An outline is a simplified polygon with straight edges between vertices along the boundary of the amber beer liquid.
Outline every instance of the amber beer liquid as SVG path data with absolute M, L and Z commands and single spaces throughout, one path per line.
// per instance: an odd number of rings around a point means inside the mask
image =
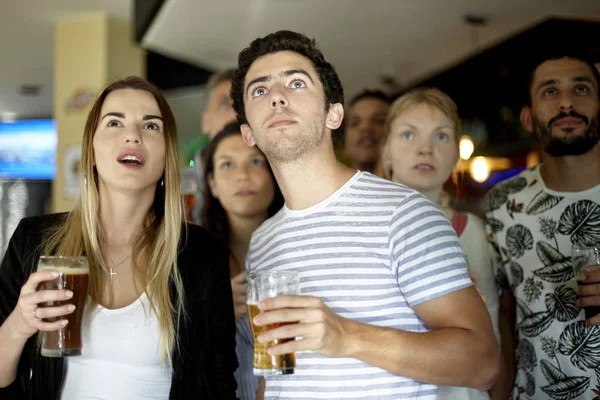
M 295 339 L 277 339 L 266 344 L 262 344 L 257 340 L 258 336 L 271 329 L 273 329 L 284 324 L 278 324 L 263 326 L 258 326 L 254 325 L 253 320 L 260 312 L 257 304 L 253 304 L 247 303 L 247 313 L 253 334 L 254 344 L 253 369 L 253 373 L 258 376 L 277 375 L 285 375 L 294 373 L 295 361 L 295 353 L 280 355 L 276 355 L 272 356 L 267 353 L 268 348 L 276 345 L 294 340 Z
M 62 305 L 71 304 L 75 305 L 76 309 L 71 313 L 65 316 L 44 319 L 45 322 L 54 322 L 63 319 L 68 319 L 68 324 L 63 328 L 56 331 L 46 332 L 42 332 L 42 342 L 41 355 L 48 357 L 60 357 L 81 355 L 82 348 L 81 329 L 88 289 L 88 284 L 89 270 L 85 268 L 53 267 L 42 267 L 37 270 L 49 269 L 59 272 L 60 275 L 54 280 L 43 282 L 40 286 L 39 290 L 71 290 L 73 293 L 73 297 L 64 301 L 51 301 L 39 306 L 42 307 L 57 307 Z
M 194 193 L 183 194 L 184 198 L 184 200 L 186 207 L 187 215 L 189 220 L 191 221 L 193 216 L 193 212 L 195 208 L 196 198 L 196 194 Z

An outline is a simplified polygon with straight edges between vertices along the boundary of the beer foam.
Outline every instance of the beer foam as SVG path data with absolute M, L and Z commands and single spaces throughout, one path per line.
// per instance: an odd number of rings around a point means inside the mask
M 247 301 L 246 305 L 253 306 L 258 306 L 258 301 Z
M 89 274 L 89 268 L 78 267 L 58 266 L 44 266 L 38 268 L 38 271 L 50 270 L 58 272 L 64 275 L 85 275 Z

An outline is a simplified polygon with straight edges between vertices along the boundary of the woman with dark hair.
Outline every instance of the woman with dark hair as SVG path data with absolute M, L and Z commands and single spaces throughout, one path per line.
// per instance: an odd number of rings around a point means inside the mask
M 81 169 L 81 194 L 71 212 L 23 219 L 12 236 L 0 270 L 0 398 L 57 399 L 188 399 L 194 397 L 219 400 L 235 398 L 234 320 L 230 286 L 227 275 L 228 251 L 215 236 L 200 227 L 186 224 L 178 163 L 176 126 L 172 111 L 159 89 L 142 78 L 132 77 L 110 84 L 100 95 L 89 113 L 83 134 Z M 45 302 L 68 301 L 73 294 L 65 290 L 37 290 L 39 284 L 56 279 L 51 270 L 35 272 L 39 255 L 72 256 L 86 255 L 89 266 L 89 293 L 82 332 L 83 355 L 66 358 L 41 357 L 38 333 L 58 330 L 68 322 L 64 317 L 76 308 L 71 304 L 44 308 Z
M 242 138 L 240 125 L 233 121 L 214 137 L 205 153 L 205 181 L 209 187 L 205 191 L 204 208 L 202 218 L 202 225 L 219 236 L 230 246 L 230 274 L 236 321 L 236 351 L 238 358 L 239 367 L 235 375 L 238 385 L 238 395 L 240 399 L 255 399 L 259 380 L 252 374 L 253 340 L 246 314 L 246 286 L 245 259 L 252 233 L 268 218 L 274 215 L 283 205 L 283 199 L 266 158 L 258 148 L 247 146 Z

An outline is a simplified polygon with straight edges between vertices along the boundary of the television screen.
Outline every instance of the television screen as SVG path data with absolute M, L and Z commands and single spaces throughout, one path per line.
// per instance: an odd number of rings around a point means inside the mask
M 55 120 L 21 120 L 13 122 L 0 122 L 0 179 L 52 180 L 55 176 L 56 166 L 57 134 Z

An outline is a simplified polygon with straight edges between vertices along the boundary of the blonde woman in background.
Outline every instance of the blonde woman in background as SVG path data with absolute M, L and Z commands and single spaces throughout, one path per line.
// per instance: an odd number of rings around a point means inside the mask
M 228 269 L 228 250 L 216 238 L 200 227 L 185 224 L 184 209 L 178 165 L 176 125 L 170 108 L 159 89 L 141 78 L 131 77 L 110 85 L 102 92 L 89 113 L 83 136 L 82 153 L 82 193 L 71 212 L 23 219 L 12 237 L 0 271 L 0 398 L 65 399 L 188 399 L 194 397 L 212 399 L 234 399 L 236 387 L 233 374 L 236 367 L 234 315 Z M 67 306 L 41 308 L 39 303 L 69 299 L 67 291 L 35 291 L 39 284 L 54 278 L 49 271 L 34 272 L 40 254 L 70 256 L 87 255 L 90 270 L 89 297 L 82 336 L 83 355 L 66 359 L 42 357 L 36 344 L 36 332 L 58 330 L 62 322 L 45 322 L 43 318 L 63 316 L 73 311 Z
M 411 91 L 397 99 L 392 105 L 386 119 L 386 129 L 383 141 L 382 164 L 385 178 L 406 185 L 419 191 L 431 201 L 441 207 L 457 232 L 462 250 L 465 254 L 472 278 L 475 278 L 478 289 L 488 308 L 496 336 L 499 342 L 498 323 L 498 297 L 495 287 L 483 221 L 471 213 L 461 213 L 450 208 L 442 199 L 442 188 L 456 166 L 459 157 L 458 136 L 461 130 L 461 125 L 456 105 L 449 96 L 435 88 L 425 88 Z M 488 393 L 469 388 L 440 386 L 438 390 L 438 399 L 456 400 L 469 399 L 490 399 Z

